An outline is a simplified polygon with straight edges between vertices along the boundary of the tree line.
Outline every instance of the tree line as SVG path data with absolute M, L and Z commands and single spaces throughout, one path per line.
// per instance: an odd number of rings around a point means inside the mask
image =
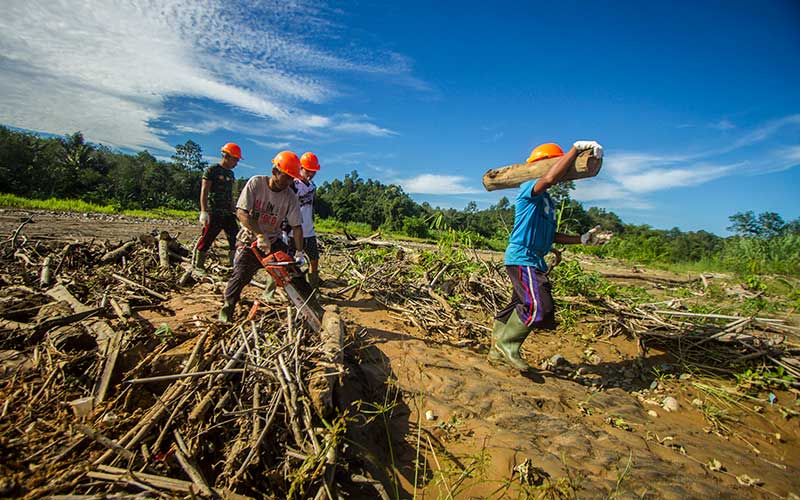
M 169 161 L 159 160 L 147 151 L 127 154 L 87 142 L 80 132 L 62 137 L 45 137 L 0 126 L 0 191 L 32 199 L 62 198 L 75 199 L 122 209 L 156 209 L 198 210 L 202 171 L 207 167 L 200 146 L 192 140 L 178 146 Z M 731 263 L 744 262 L 753 269 L 800 273 L 800 219 L 785 222 L 778 213 L 739 212 L 729 217 L 731 226 L 727 229 L 736 235 L 724 238 L 705 231 L 658 230 L 645 225 L 625 224 L 615 213 L 596 207 L 587 208 L 569 196 L 574 187 L 571 181 L 553 186 L 550 191 L 558 210 L 560 231 L 579 234 L 597 225 L 617 235 L 606 247 L 589 250 L 595 253 L 647 263 L 660 262 L 670 263 L 712 261 Z M 398 186 L 360 177 L 356 170 L 319 186 L 315 209 L 319 217 L 366 224 L 374 230 L 380 229 L 421 238 L 435 237 L 443 231 L 457 231 L 474 246 L 502 250 L 513 226 L 514 207 L 506 196 L 487 209 L 479 209 L 474 201 L 461 210 L 416 203 Z M 236 193 L 242 188 L 246 179 L 237 179 Z M 770 265 L 752 264 L 760 259 L 769 259 Z

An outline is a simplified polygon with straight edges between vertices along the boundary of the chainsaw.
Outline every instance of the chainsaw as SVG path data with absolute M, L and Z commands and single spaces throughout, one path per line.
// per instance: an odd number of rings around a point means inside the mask
M 265 255 L 257 246 L 256 241 L 250 247 L 256 258 L 275 281 L 278 286 L 283 288 L 289 298 L 298 310 L 310 328 L 317 332 L 321 330 L 321 319 L 324 312 L 313 295 L 313 290 L 306 280 L 304 275 L 299 266 L 290 255 L 282 251 L 276 251 Z

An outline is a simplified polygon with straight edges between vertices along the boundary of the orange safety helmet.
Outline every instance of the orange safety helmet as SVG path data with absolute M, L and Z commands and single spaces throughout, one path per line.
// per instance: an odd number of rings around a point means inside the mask
M 529 163 L 535 162 L 544 159 L 565 156 L 563 151 L 556 143 L 546 143 L 540 145 L 533 149 L 529 157 L 526 161 Z
M 300 160 L 295 153 L 288 151 L 281 151 L 272 160 L 273 165 L 281 171 L 296 179 L 301 179 L 300 172 L 300 166 L 301 168 Z
M 300 160 L 302 168 L 309 171 L 319 171 L 320 169 L 318 158 L 314 153 L 310 152 L 306 152 L 301 156 Z
M 226 143 L 221 149 L 221 153 L 226 153 L 238 159 L 238 160 L 242 160 L 241 148 L 237 144 L 233 143 Z

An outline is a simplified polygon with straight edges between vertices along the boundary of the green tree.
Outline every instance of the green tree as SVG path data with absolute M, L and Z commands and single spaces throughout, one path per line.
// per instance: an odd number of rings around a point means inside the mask
M 763 238 L 769 239 L 782 235 L 786 224 L 780 215 L 774 212 L 764 212 L 758 215 L 759 236 Z
M 764 212 L 755 217 L 754 211 L 748 211 L 744 213 L 740 212 L 728 217 L 732 224 L 727 229 L 741 237 L 771 239 L 784 234 L 787 225 L 779 214 L 772 212 Z
M 208 166 L 208 162 L 203 159 L 202 150 L 200 145 L 191 140 L 187 140 L 183 145 L 175 145 L 175 153 L 171 157 L 176 164 L 189 171 L 204 171 Z
M 745 212 L 740 212 L 728 217 L 732 225 L 726 229 L 742 237 L 756 237 L 759 232 L 759 228 L 758 221 L 752 210 Z

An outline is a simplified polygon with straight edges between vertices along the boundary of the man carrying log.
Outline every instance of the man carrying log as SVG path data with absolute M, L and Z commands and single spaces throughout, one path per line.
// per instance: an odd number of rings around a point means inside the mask
M 194 271 L 201 276 L 205 274 L 205 263 L 208 251 L 212 246 L 220 231 L 224 230 L 228 239 L 229 247 L 229 258 L 232 262 L 238 228 L 233 202 L 233 185 L 235 181 L 233 170 L 242 158 L 241 150 L 239 146 L 233 143 L 227 143 L 221 148 L 222 158 L 219 163 L 209 167 L 203 172 L 200 197 L 200 210 L 199 221 L 203 228 L 202 234 L 194 251 L 193 259 Z
M 531 368 L 520 355 L 520 349 L 532 329 L 555 329 L 555 317 L 551 286 L 546 274 L 548 269 L 544 259 L 554 242 L 564 244 L 602 244 L 610 239 L 610 233 L 599 233 L 599 225 L 581 236 L 558 233 L 555 208 L 547 189 L 561 180 L 567 170 L 574 162 L 579 152 L 589 150 L 598 158 L 602 158 L 603 147 L 595 141 L 579 141 L 565 154 L 557 144 L 542 144 L 532 151 L 528 163 L 550 158 L 560 158 L 542 177 L 522 182 L 515 204 L 515 220 L 504 258 L 507 273 L 512 283 L 513 290 L 510 303 L 495 316 L 489 360 L 503 362 L 521 371 L 526 371 Z
M 230 322 L 242 291 L 262 266 L 249 247 L 256 240 L 258 249 L 266 255 L 279 250 L 287 252 L 288 248 L 281 238 L 281 223 L 285 218 L 292 228 L 294 244 L 296 249 L 295 260 L 301 266 L 304 262 L 302 222 L 297 197 L 292 190 L 288 189 L 294 179 L 300 179 L 300 161 L 296 154 L 290 151 L 282 151 L 273 158 L 272 176 L 254 176 L 248 181 L 239 197 L 236 207 L 238 219 L 242 226 L 237 238 L 232 277 L 228 282 L 224 295 L 225 301 L 218 317 L 220 321 Z

